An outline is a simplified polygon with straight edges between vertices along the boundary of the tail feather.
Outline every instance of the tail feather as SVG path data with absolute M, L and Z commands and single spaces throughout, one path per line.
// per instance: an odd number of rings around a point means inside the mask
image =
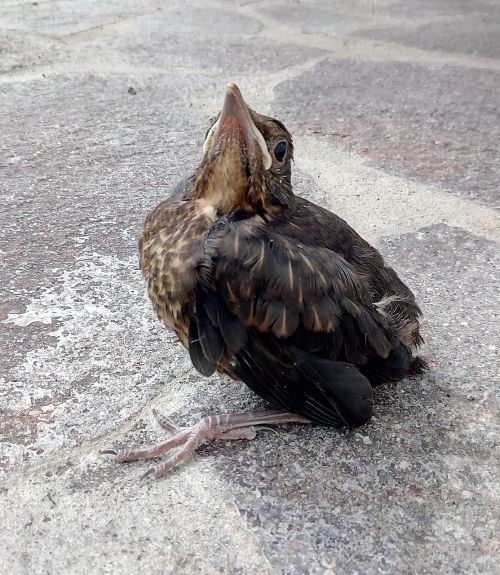
M 257 393 L 269 401 L 288 411 L 302 415 L 314 422 L 324 425 L 357 427 L 370 419 L 373 409 L 373 391 L 368 379 L 353 365 L 348 363 L 323 359 L 292 346 L 286 345 L 273 338 L 263 338 L 261 333 L 259 337 L 249 337 L 246 345 L 235 357 L 236 364 L 234 370 L 236 375 Z
M 365 423 L 371 418 L 373 411 L 373 389 L 368 379 L 352 364 L 343 362 L 326 360 L 296 349 L 298 361 L 297 368 L 304 376 L 308 382 L 319 389 L 327 401 L 336 412 L 344 424 L 350 427 L 356 427 Z
M 370 419 L 373 409 L 373 391 L 369 380 L 354 364 L 326 359 L 299 348 L 270 334 L 260 333 L 253 329 L 247 329 L 237 317 L 232 314 L 213 292 L 200 292 L 196 295 L 195 312 L 191 319 L 189 335 L 189 351 L 194 367 L 205 376 L 213 374 L 222 358 L 232 356 L 231 369 L 235 375 L 261 396 L 285 410 L 302 415 L 314 422 L 325 425 L 357 427 Z M 385 342 L 381 340 L 382 347 Z

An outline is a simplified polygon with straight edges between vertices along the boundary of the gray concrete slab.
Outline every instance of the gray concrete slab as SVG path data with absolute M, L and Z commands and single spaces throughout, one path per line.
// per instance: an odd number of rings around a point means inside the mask
M 315 68 L 279 85 L 277 89 L 276 113 L 291 117 L 296 130 L 308 130 L 326 137 L 341 147 L 366 157 L 386 171 L 429 184 L 438 184 L 441 188 L 464 197 L 479 198 L 490 205 L 499 207 L 498 183 L 500 176 L 500 109 L 498 105 L 498 93 L 500 89 L 500 72 L 484 70 L 466 70 L 456 67 L 437 68 L 402 62 L 354 62 L 350 60 L 321 61 Z
M 491 35 L 499 5 L 494 2 L 326 2 L 177 1 L 111 2 L 48 0 L 33 2 L 10 0 L 0 6 L 0 420 L 0 573 L 270 573 L 494 573 L 500 552 L 498 536 L 498 241 L 498 97 L 500 62 Z M 162 481 L 138 483 L 146 464 L 119 465 L 97 454 L 100 448 L 128 443 L 146 444 L 164 437 L 150 414 L 153 406 L 186 424 L 208 413 L 246 409 L 263 404 L 250 391 L 225 378 L 202 378 L 191 367 L 186 353 L 154 318 L 137 265 L 137 239 L 146 213 L 197 163 L 208 120 L 218 109 L 226 81 L 237 81 L 255 109 L 276 114 L 294 131 L 296 154 L 294 178 L 296 191 L 339 213 L 379 248 L 414 289 L 425 312 L 424 331 L 433 366 L 428 375 L 377 389 L 376 417 L 366 427 L 352 432 L 293 426 L 259 434 L 253 443 L 216 443 L 202 447 L 197 457 Z
M 500 57 L 500 14 L 497 14 L 494 20 L 485 20 L 480 16 L 476 17 L 472 16 L 460 18 L 453 17 L 448 19 L 413 27 L 402 29 L 395 26 L 368 30 L 359 34 L 369 38 L 386 41 L 391 41 L 399 44 L 413 46 L 427 50 L 437 50 L 462 54 L 460 53 L 496 58 Z

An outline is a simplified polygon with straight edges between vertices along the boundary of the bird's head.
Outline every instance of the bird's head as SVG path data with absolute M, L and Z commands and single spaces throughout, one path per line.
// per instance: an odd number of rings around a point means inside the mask
M 192 196 L 214 207 L 219 214 L 239 212 L 272 216 L 279 206 L 289 206 L 293 201 L 293 194 L 291 184 L 291 163 L 293 155 L 293 147 L 291 135 L 282 123 L 274 119 L 254 112 L 245 102 L 236 84 L 228 84 L 223 107 L 207 133 L 203 148 L 203 159 L 193 178 Z

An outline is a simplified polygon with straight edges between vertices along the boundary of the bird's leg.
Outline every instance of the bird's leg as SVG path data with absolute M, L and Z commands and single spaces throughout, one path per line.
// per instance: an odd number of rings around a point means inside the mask
M 248 427 L 233 429 L 223 432 L 217 433 L 214 439 L 229 440 L 253 440 L 256 436 L 256 432 L 254 427 Z M 171 432 L 176 434 L 183 430 L 179 427 L 173 422 L 173 421 L 155 409 L 153 409 L 153 414 L 159 425 L 163 428 Z
M 256 435 L 253 426 L 260 426 L 284 423 L 310 423 L 307 419 L 296 414 L 267 410 L 261 411 L 210 416 L 203 417 L 197 424 L 188 428 L 179 428 L 169 419 L 155 411 L 155 416 L 162 427 L 176 434 L 166 441 L 155 445 L 149 448 L 122 449 L 118 451 L 111 449 L 101 451 L 101 453 L 115 454 L 118 462 L 125 462 L 156 458 L 174 447 L 181 447 L 179 451 L 162 463 L 149 469 L 143 477 L 153 475 L 155 479 L 162 477 L 174 467 L 189 458 L 203 441 L 217 438 L 229 440 L 240 439 L 253 439 Z

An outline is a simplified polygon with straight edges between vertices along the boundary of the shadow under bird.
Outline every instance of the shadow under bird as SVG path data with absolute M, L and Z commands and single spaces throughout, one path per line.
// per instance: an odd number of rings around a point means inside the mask
M 175 435 L 153 447 L 103 451 L 116 455 L 119 462 L 156 458 L 172 448 L 180 447 L 171 457 L 148 470 L 147 474 L 158 478 L 189 457 L 202 442 L 208 439 L 250 439 L 255 437 L 254 426 L 294 422 L 356 428 L 371 419 L 373 408 L 373 385 L 396 380 L 425 369 L 425 362 L 411 353 L 422 341 L 419 331 L 420 310 L 411 291 L 385 263 L 381 255 L 338 216 L 293 193 L 291 181 L 292 137 L 284 125 L 277 120 L 257 113 L 248 107 L 236 85 L 228 84 L 222 110 L 207 133 L 201 163 L 192 176 L 178 184 L 171 197 L 158 205 L 147 218 L 140 242 L 140 266 L 147 281 L 150 299 L 160 319 L 175 332 L 188 351 L 194 367 L 206 377 L 218 371 L 244 383 L 279 410 L 207 416 L 191 428 L 180 428 L 156 412 L 160 424 Z

